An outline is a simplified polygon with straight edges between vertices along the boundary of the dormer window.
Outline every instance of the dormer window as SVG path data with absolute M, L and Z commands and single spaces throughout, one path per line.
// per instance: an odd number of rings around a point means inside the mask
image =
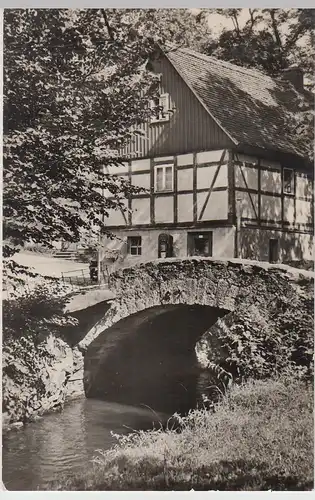
M 151 108 L 156 110 L 156 114 L 151 117 L 151 123 L 162 122 L 164 122 L 169 121 L 170 117 L 170 97 L 168 93 L 163 93 L 156 99 L 151 101 Z

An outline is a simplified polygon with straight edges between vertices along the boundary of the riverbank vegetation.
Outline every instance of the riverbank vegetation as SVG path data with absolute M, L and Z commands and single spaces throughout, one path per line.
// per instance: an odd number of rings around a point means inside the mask
M 3 429 L 9 429 L 13 426 L 18 426 L 46 412 L 62 406 L 66 396 L 67 369 L 70 373 L 73 364 L 72 353 L 64 333 L 76 320 L 64 314 L 64 308 L 67 301 L 67 287 L 57 282 L 48 282 L 44 280 L 32 290 L 28 290 L 12 299 L 3 301 L 2 391 L 2 419 Z
M 91 470 L 87 475 L 50 485 L 49 489 L 62 490 L 250 490 L 310 490 L 313 486 L 313 390 L 310 382 L 303 381 L 292 375 L 261 381 L 251 381 L 233 388 L 215 407 L 214 411 L 200 410 L 191 411 L 186 417 L 178 417 L 178 426 L 174 429 L 170 423 L 167 429 L 135 432 L 127 436 L 117 437 L 118 443 L 113 449 L 98 453 Z

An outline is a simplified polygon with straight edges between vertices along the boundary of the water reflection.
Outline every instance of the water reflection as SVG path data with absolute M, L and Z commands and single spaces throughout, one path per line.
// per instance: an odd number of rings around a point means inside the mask
M 5 487 L 9 490 L 34 490 L 42 488 L 51 481 L 81 473 L 93 465 L 91 461 L 97 449 L 108 449 L 117 441 L 110 432 L 125 434 L 134 429 L 149 429 L 159 420 L 165 422 L 168 416 L 161 414 L 155 415 L 150 410 L 90 399 L 82 399 L 68 404 L 61 413 L 49 414 L 37 422 L 28 424 L 23 430 L 11 432 L 3 437 L 3 452 L 2 456 L 3 468 L 3 480 Z

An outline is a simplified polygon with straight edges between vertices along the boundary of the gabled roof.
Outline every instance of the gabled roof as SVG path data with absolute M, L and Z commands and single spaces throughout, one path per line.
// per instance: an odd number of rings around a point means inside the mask
M 292 120 L 292 114 L 299 112 L 299 105 L 303 102 L 311 106 L 311 101 L 308 92 L 298 93 L 290 82 L 278 79 L 274 79 L 256 70 L 245 68 L 201 54 L 185 48 L 170 50 L 166 56 L 200 102 L 215 121 L 236 145 L 244 145 L 302 156 L 304 152 L 293 131 L 293 127 L 288 126 Z

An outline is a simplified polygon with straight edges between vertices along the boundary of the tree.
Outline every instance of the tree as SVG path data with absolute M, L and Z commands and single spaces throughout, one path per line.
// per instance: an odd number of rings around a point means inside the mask
M 140 125 L 152 112 L 148 104 L 157 91 L 157 77 L 148 71 L 146 63 L 149 57 L 159 49 L 153 37 L 134 29 L 128 12 L 121 10 L 88 9 L 82 10 L 26 9 L 22 10 L 5 10 L 4 17 L 4 191 L 3 197 L 4 239 L 11 244 L 5 246 L 4 256 L 12 255 L 18 246 L 30 241 L 48 246 L 55 240 L 79 241 L 85 233 L 92 231 L 106 233 L 106 217 L 111 209 L 122 209 L 122 199 L 136 190 L 125 179 L 103 173 L 103 166 L 120 164 L 124 159 L 119 152 L 130 136 L 130 126 Z M 102 196 L 102 189 L 106 190 L 108 196 Z
M 201 10 L 199 13 L 195 14 L 189 9 L 168 8 L 166 9 L 129 9 L 129 14 L 132 20 L 134 28 L 141 33 L 149 33 L 157 38 L 163 46 L 164 42 L 169 42 L 176 46 L 187 47 L 196 50 L 200 49 L 204 43 L 209 42 L 212 36 L 207 17 L 207 13 Z
M 224 29 L 216 42 L 206 43 L 203 48 L 204 51 L 219 58 L 247 67 L 255 67 L 272 76 L 278 76 L 280 71 L 295 63 L 299 64 L 304 70 L 308 78 L 313 80 L 314 72 L 314 60 L 313 56 L 314 42 L 314 35 L 313 31 L 315 20 L 315 9 L 248 9 L 246 23 L 241 23 L 245 9 L 213 9 L 218 13 L 231 21 L 234 29 Z
M 248 15 L 246 21 L 242 24 L 243 9 L 213 9 L 218 13 L 232 21 L 233 29 L 224 29 L 216 42 L 212 40 L 203 45 L 202 50 L 208 54 L 244 67 L 255 68 L 273 77 L 280 77 L 282 71 L 295 63 L 304 70 L 306 87 L 310 91 L 314 89 L 314 40 L 315 9 L 248 9 Z M 304 99 L 297 95 L 297 101 L 298 110 L 288 114 L 286 121 L 287 126 L 292 128 L 307 159 L 312 163 L 314 158 L 314 103 L 312 95 L 304 91 Z

